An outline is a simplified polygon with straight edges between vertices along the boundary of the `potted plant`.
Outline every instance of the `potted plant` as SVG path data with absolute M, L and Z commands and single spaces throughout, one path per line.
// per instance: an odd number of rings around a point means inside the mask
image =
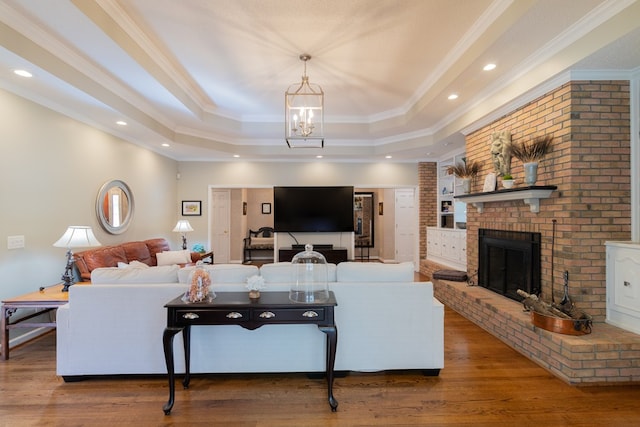
M 513 186 L 515 182 L 511 174 L 507 173 L 502 176 L 502 183 L 503 187 L 508 189 L 513 187 Z
M 546 136 L 542 137 L 535 137 L 532 141 L 528 142 L 523 141 L 518 144 L 512 144 L 510 150 L 511 155 L 523 162 L 525 177 L 525 183 L 530 186 L 535 184 L 537 177 L 538 162 L 543 159 L 546 154 L 550 151 L 553 136 Z
M 463 193 L 470 193 L 471 181 L 478 173 L 480 169 L 479 163 L 474 161 L 468 161 L 466 160 L 461 163 L 456 164 L 448 166 L 446 170 L 448 174 L 452 174 L 458 178 L 462 180 Z

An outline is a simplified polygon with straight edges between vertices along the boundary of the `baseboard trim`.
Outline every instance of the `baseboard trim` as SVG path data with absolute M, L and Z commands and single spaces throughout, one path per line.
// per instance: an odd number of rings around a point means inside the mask
M 17 346 L 18 346 L 41 336 L 45 334 L 51 330 L 51 328 L 39 327 L 41 328 L 36 328 L 27 332 L 17 336 L 9 340 L 9 351 Z M 4 350 L 0 344 L 3 354 Z

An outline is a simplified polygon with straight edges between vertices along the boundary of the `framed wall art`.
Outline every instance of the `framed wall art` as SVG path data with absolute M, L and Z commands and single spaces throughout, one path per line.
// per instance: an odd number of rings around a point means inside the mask
M 200 216 L 202 215 L 201 208 L 201 201 L 182 201 L 182 216 Z

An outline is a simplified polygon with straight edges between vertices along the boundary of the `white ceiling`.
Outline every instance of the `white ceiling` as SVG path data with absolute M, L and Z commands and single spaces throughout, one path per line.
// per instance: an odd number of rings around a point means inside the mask
M 246 160 L 296 160 L 313 158 L 318 154 L 335 161 L 378 161 L 391 154 L 394 161 L 432 160 L 464 145 L 463 133 L 568 80 L 588 78 L 630 78 L 640 70 L 640 0 L 193 0 L 0 0 L 0 86 L 127 140 L 178 160 L 230 160 L 235 154 Z M 311 54 L 306 70 L 311 83 L 321 85 L 325 93 L 325 149 L 289 149 L 284 140 L 284 91 L 292 84 L 299 82 L 304 69 L 299 54 Z M 35 75 L 30 79 L 19 78 L 11 71 L 24 67 Z M 491 72 L 481 70 L 490 61 L 498 66 Z M 456 101 L 446 99 L 451 92 L 460 95 Z M 127 127 L 115 125 L 117 119 L 127 121 Z

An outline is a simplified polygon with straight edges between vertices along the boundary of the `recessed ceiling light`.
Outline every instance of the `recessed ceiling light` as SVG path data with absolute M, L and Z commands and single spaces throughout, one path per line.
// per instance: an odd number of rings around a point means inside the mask
M 23 77 L 29 78 L 33 76 L 29 71 L 21 69 L 18 69 L 14 70 L 14 72 L 15 74 L 20 76 Z
M 234 154 L 233 156 L 234 158 L 238 158 L 241 156 L 237 154 Z
M 483 68 L 484 71 L 490 71 L 496 68 L 496 64 L 492 63 L 488 63 L 490 64 L 486 64 Z
M 122 126 L 126 126 L 127 124 L 127 122 L 120 120 L 116 122 L 116 124 Z
M 385 157 L 386 159 L 390 159 L 394 157 L 390 155 L 386 155 Z
M 317 155 L 316 158 L 318 159 L 322 159 L 323 157 L 323 155 Z
M 170 147 L 170 144 L 168 143 L 162 143 L 162 145 L 161 143 L 162 147 Z
M 449 100 L 454 100 L 458 98 L 458 94 L 457 94 L 453 93 L 455 94 L 450 94 L 448 97 Z

